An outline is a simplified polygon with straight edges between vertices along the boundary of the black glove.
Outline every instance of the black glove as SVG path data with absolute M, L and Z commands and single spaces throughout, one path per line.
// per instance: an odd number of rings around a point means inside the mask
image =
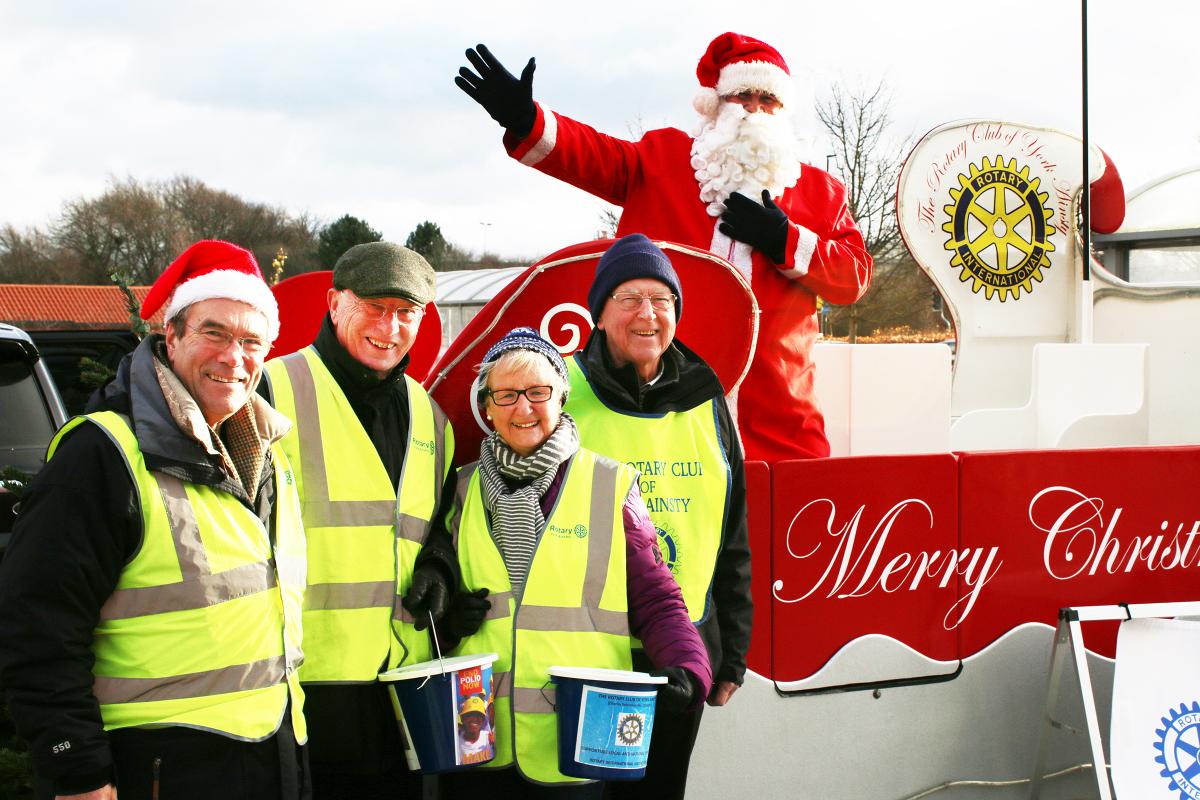
M 489 115 L 503 127 L 520 138 L 527 136 L 532 129 L 536 116 L 536 110 L 532 97 L 532 79 L 536 66 L 534 58 L 530 58 L 518 80 L 491 53 L 485 45 L 479 43 L 476 48 L 466 50 L 466 57 L 477 71 L 478 76 L 466 67 L 461 67 L 455 81 L 456 85 L 488 111 Z
M 659 685 L 657 696 L 657 700 L 661 708 L 672 714 L 681 713 L 691 706 L 696 696 L 697 688 L 690 673 L 684 667 L 665 667 L 649 673 L 653 676 L 658 677 L 665 676 L 669 681 L 664 685 Z
M 454 592 L 443 626 L 447 636 L 460 640 L 478 631 L 492 605 L 491 601 L 486 599 L 489 591 L 486 587 L 473 592 Z
M 416 567 L 409 591 L 401 600 L 403 607 L 411 613 L 415 620 L 414 626 L 419 632 L 429 626 L 429 618 L 431 613 L 435 622 L 439 622 L 448 611 L 450 594 L 448 583 L 442 568 L 430 562 Z
M 780 266 L 786 259 L 785 253 L 788 233 L 788 217 L 772 200 L 768 190 L 763 190 L 762 195 L 763 202 L 762 206 L 736 191 L 725 200 L 726 207 L 719 230 L 732 239 L 745 243 L 762 252 Z

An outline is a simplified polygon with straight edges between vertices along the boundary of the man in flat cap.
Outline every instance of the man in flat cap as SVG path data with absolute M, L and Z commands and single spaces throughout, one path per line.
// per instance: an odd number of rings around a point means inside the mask
M 404 374 L 426 305 L 435 299 L 435 272 L 420 254 L 394 243 L 376 242 L 352 246 L 335 264 L 327 315 L 312 346 L 267 364 L 272 402 L 297 425 L 282 443 L 294 466 L 303 509 L 310 565 L 304 615 L 306 660 L 299 674 L 305 688 L 315 798 L 420 797 L 421 779 L 405 768 L 396 721 L 377 674 L 385 669 L 432 659 L 427 626 L 444 613 L 458 574 L 451 542 L 439 524 L 454 495 L 453 434 L 446 417 L 417 381 Z
M 292 424 L 255 393 L 268 351 L 279 330 L 277 304 L 250 251 L 224 241 L 201 241 L 186 249 L 155 282 L 141 308 L 145 320 L 165 306 L 166 335 L 150 335 L 120 363 L 115 377 L 89 401 L 88 414 L 71 419 L 52 440 L 47 464 L 26 493 L 0 576 L 0 678 L 17 729 L 30 745 L 37 798 L 201 800 L 212 796 L 296 800 L 309 796 L 301 746 L 306 738 L 299 681 L 305 542 L 293 477 L 279 440 Z

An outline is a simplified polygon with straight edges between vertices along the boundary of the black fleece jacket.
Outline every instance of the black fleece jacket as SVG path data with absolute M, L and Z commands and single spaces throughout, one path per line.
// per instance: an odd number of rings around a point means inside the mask
M 575 356 L 592 389 L 604 404 L 617 412 L 661 414 L 688 410 L 710 400 L 715 400 L 719 435 L 731 472 L 730 496 L 723 523 L 723 536 L 715 567 L 712 588 L 712 611 L 699 627 L 713 667 L 713 682 L 728 681 L 739 685 L 743 682 L 753 620 L 750 579 L 751 561 L 748 536 L 744 458 L 740 440 L 717 376 L 700 357 L 676 340 L 662 357 L 662 373 L 653 383 L 643 385 L 632 363 L 618 368 L 610 357 L 605 332 L 595 328 L 583 350 Z

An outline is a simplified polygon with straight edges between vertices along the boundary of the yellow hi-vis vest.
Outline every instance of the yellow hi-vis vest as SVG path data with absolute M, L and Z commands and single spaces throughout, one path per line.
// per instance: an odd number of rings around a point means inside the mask
M 623 504 L 637 474 L 630 468 L 581 448 L 570 462 L 557 502 L 540 536 L 521 598 L 515 598 L 503 559 L 492 538 L 480 480 L 474 464 L 460 471 L 454 515 L 450 521 L 466 589 L 488 588 L 492 607 L 478 632 L 460 642 L 455 654 L 498 653 L 493 669 L 496 757 L 480 769 L 505 767 L 514 763 L 525 778 L 536 783 L 555 784 L 578 781 L 558 771 L 558 737 L 553 703 L 555 694 L 547 671 L 550 666 L 579 666 L 630 670 L 631 643 L 627 613 L 626 560 Z
M 71 419 L 56 435 L 47 451 L 50 459 L 66 434 L 87 420 L 99 426 L 120 450 L 137 491 L 143 526 L 141 546 L 119 576 L 115 591 L 101 608 L 92 646 L 95 659 L 93 688 L 106 730 L 138 726 L 185 726 L 213 731 L 239 740 L 260 741 L 277 732 L 290 699 L 292 725 L 298 742 L 307 741 L 302 690 L 296 673 L 301 661 L 301 614 L 305 575 L 305 544 L 298 500 L 286 454 L 272 444 L 276 489 L 274 513 L 276 540 L 274 548 L 259 517 L 229 493 L 148 470 L 136 438 L 125 418 L 113 412 L 101 412 Z
M 304 613 L 306 659 L 300 674 L 302 682 L 353 683 L 374 682 L 380 670 L 433 658 L 428 633 L 415 631 L 412 618 L 399 601 L 410 587 L 415 559 L 431 525 L 452 460 L 454 441 L 447 418 L 417 382 L 406 376 L 410 419 L 399 497 L 376 450 L 341 389 L 312 347 L 266 363 L 276 409 L 295 421 L 295 428 L 280 442 L 295 470 L 308 544 L 309 571 Z
M 582 445 L 638 469 L 641 492 L 657 531 L 660 550 L 679 586 L 693 624 L 705 620 L 710 612 L 711 589 L 717 557 L 722 543 L 731 483 L 731 471 L 722 446 L 716 418 L 715 399 L 687 411 L 650 415 L 633 415 L 608 408 L 596 395 L 579 365 L 580 353 L 567 360 L 570 385 L 570 414 L 576 422 Z

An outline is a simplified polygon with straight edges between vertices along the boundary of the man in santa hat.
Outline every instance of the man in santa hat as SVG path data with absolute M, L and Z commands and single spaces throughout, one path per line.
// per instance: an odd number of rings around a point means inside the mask
M 814 401 L 811 347 L 817 333 L 816 297 L 841 305 L 856 301 L 867 290 L 873 261 L 847 208 L 845 186 L 824 171 L 800 162 L 791 116 L 795 92 L 786 62 L 772 46 L 751 37 L 726 32 L 712 41 L 696 68 L 701 87 L 693 105 L 701 116 L 694 137 L 674 128 L 651 130 L 635 143 L 612 137 L 536 103 L 531 92 L 535 61 L 531 58 L 518 78 L 509 73 L 483 44 L 466 52 L 473 70 L 463 67 L 454 82 L 505 128 L 504 144 L 512 158 L 623 207 L 617 237 L 636 232 L 705 249 L 731 261 L 749 280 L 762 312 L 756 357 L 735 398 L 737 420 L 749 459 L 772 461 L 829 455 L 822 419 Z
M 216 792 L 230 797 L 297 798 L 308 796 L 302 690 L 296 674 L 301 662 L 301 614 L 306 576 L 305 542 L 293 472 L 278 442 L 292 425 L 254 392 L 279 326 L 276 303 L 251 253 L 228 242 L 201 241 L 175 259 L 150 290 L 140 313 L 147 320 L 165 306 L 166 335 L 152 334 L 121 362 L 115 378 L 92 398 L 86 415 L 69 420 L 50 444 L 48 462 L 28 488 L 0 574 L 0 678 L 16 727 L 30 745 L 37 798 L 65 796 L 102 800 L 121 797 L 206 798 Z

